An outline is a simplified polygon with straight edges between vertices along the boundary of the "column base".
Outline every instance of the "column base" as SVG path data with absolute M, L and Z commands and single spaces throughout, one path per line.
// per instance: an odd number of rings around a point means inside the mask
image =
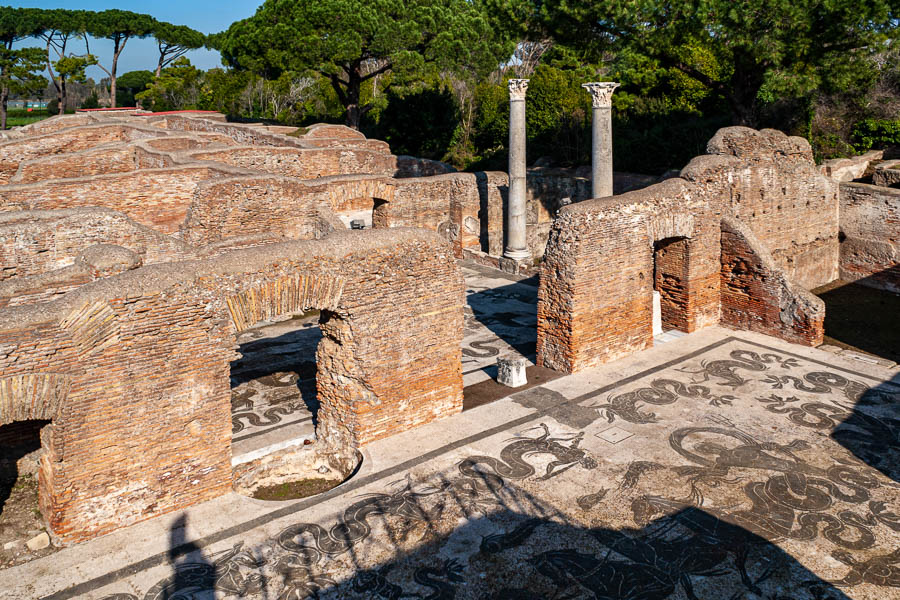
M 500 257 L 498 261 L 500 270 L 507 273 L 518 275 L 524 272 L 533 266 L 530 256 L 524 260 L 515 259 L 504 256 L 505 257 Z
M 529 250 L 525 249 L 520 250 L 506 249 L 503 254 L 503 257 L 518 261 L 523 261 L 531 259 L 532 256 Z

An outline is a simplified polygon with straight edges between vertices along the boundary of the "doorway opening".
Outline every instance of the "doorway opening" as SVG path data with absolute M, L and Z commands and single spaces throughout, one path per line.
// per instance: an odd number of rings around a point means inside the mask
M 50 420 L 24 420 L 0 426 L 0 565 L 10 566 L 54 552 L 54 547 L 50 545 L 33 552 L 25 551 L 24 542 L 34 538 L 36 533 L 45 528 L 38 501 L 38 474 L 40 457 L 42 453 L 41 431 L 50 424 Z
M 654 242 L 653 249 L 653 333 L 654 337 L 673 331 L 687 333 L 688 329 L 688 312 L 687 278 L 689 257 L 689 239 L 684 237 L 672 237 Z

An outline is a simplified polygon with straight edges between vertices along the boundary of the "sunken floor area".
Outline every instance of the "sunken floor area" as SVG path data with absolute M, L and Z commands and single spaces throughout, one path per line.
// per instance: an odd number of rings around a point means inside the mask
M 87 598 L 111 600 L 196 597 L 240 598 L 412 598 L 498 600 L 624 598 L 886 599 L 900 596 L 900 374 L 892 370 L 756 334 L 711 327 L 616 362 L 551 381 L 365 447 L 362 469 L 346 483 L 319 496 L 287 502 L 266 502 L 232 494 L 0 572 L 0 589 L 15 598 Z M 302 364 L 278 371 L 270 385 L 300 385 L 309 367 Z M 479 344 L 476 348 L 522 347 L 529 341 L 509 333 L 502 343 Z M 515 296 L 510 296 L 501 321 L 519 321 Z M 235 438 L 257 426 L 234 414 L 245 427 Z M 524 290 L 510 281 L 493 289 Z M 470 280 L 470 297 L 485 292 Z M 277 343 L 302 343 L 287 334 Z

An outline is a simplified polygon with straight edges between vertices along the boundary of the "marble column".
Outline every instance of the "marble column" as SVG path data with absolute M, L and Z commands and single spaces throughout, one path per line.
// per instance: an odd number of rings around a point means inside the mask
M 611 116 L 611 102 L 612 94 L 619 84 L 612 82 L 594 82 L 581 85 L 591 94 L 593 110 L 592 131 L 592 198 L 606 197 L 613 195 L 612 131 Z
M 527 243 L 526 214 L 526 135 L 525 98 L 529 79 L 510 79 L 508 83 L 510 99 L 509 142 L 509 182 L 506 230 L 506 245 L 504 257 L 519 261 L 527 259 L 531 256 Z

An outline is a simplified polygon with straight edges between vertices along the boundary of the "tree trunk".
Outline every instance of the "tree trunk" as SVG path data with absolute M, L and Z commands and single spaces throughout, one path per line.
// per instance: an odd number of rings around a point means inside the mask
M 117 108 L 117 99 L 116 95 L 117 89 L 117 62 L 119 57 L 127 42 L 127 37 L 119 44 L 118 40 L 115 41 L 114 52 L 111 65 L 110 76 L 111 81 L 110 86 L 110 108 Z
M 351 104 L 346 107 L 346 118 L 345 122 L 346 126 L 358 131 L 361 117 L 360 110 L 358 104 Z
M 4 87 L 0 92 L 0 131 L 6 130 L 7 126 L 7 110 L 9 91 L 8 87 Z
M 160 59 L 157 66 L 155 73 L 155 78 L 158 79 L 161 75 L 162 66 L 163 62 L 163 56 L 161 55 Z
M 731 78 L 730 91 L 726 94 L 729 105 L 733 124 L 755 128 L 758 124 L 757 97 L 763 82 L 761 67 L 748 57 L 735 55 L 734 60 L 734 71 Z
M 66 80 L 61 78 L 60 83 L 58 90 L 58 115 L 64 115 L 66 109 L 67 97 Z
M 360 105 L 361 86 L 362 82 L 361 75 L 359 71 L 359 63 L 353 65 L 347 70 L 348 80 L 346 87 L 345 102 L 345 106 L 347 113 L 346 122 L 347 126 L 358 131 L 361 118 L 363 114 Z

